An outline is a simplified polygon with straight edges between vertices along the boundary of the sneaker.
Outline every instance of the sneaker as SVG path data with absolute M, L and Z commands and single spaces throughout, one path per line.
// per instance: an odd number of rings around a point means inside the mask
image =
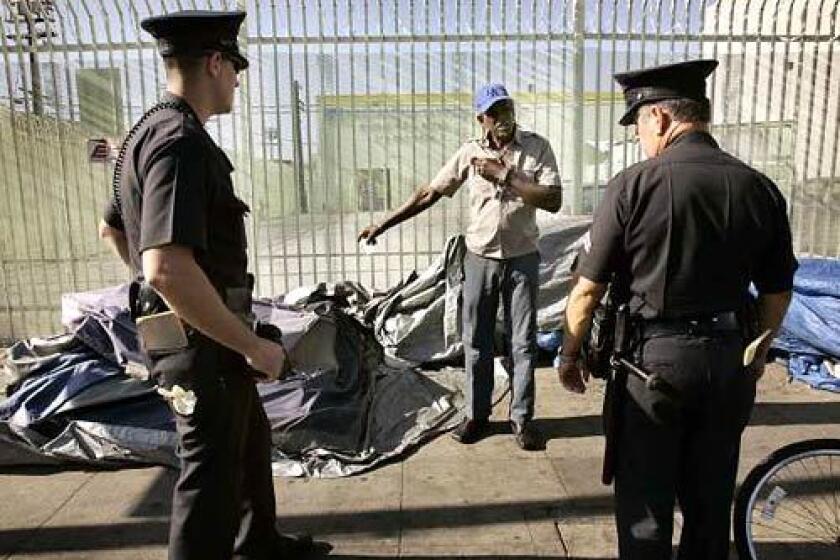
M 453 438 L 463 444 L 471 444 L 476 442 L 483 438 L 488 432 L 489 422 L 485 419 L 474 419 L 464 418 L 451 434 Z
M 515 421 L 511 421 L 511 427 L 516 442 L 521 449 L 529 451 L 540 450 L 544 447 L 544 441 L 542 435 L 533 423 L 528 421 L 521 423 Z

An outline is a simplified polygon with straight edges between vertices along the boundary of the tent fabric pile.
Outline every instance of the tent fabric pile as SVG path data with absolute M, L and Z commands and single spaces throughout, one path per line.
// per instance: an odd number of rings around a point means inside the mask
M 272 300 L 254 301 L 253 311 L 258 319 L 279 326 L 294 368 L 292 375 L 280 382 L 259 385 L 260 396 L 272 426 L 275 474 L 285 476 L 339 477 L 361 472 L 392 458 L 455 426 L 463 416 L 463 368 L 446 366 L 461 360 L 460 322 L 463 240 L 459 235 L 448 240 L 443 251 L 427 270 L 412 274 L 383 295 L 372 298 L 364 287 L 352 282 L 301 288 Z M 74 464 L 117 467 L 135 464 L 176 465 L 174 422 L 170 410 L 145 375 L 134 326 L 127 313 L 127 285 L 92 292 L 65 295 L 62 299 L 62 321 L 70 334 L 19 342 L 9 349 L 3 370 L 10 397 L 0 403 L 0 465 Z M 559 328 L 571 277 L 570 267 L 590 222 L 586 219 L 560 221 L 545 227 L 539 246 L 543 259 L 538 317 L 539 328 L 554 333 Z M 502 360 L 496 360 L 494 400 L 500 399 L 508 389 L 508 375 Z
M 293 373 L 283 381 L 257 386 L 272 428 L 275 457 L 274 467 L 276 475 L 332 477 L 349 475 L 367 469 L 455 425 L 462 417 L 461 371 L 450 369 L 431 371 L 387 366 L 372 332 L 327 297 L 295 309 L 276 302 L 256 301 L 253 309 L 258 318 L 280 327 L 294 366 Z M 43 340 L 30 339 L 10 348 L 5 366 L 12 393 L 0 405 L 0 465 L 69 464 L 116 466 L 135 464 L 176 465 L 173 415 L 150 381 L 144 379 L 133 325 L 125 310 L 127 289 L 123 286 L 96 292 L 65 296 L 63 316 L 74 332 Z M 506 390 L 506 378 L 498 376 L 497 398 Z
M 808 258 L 800 260 L 800 266 L 794 278 L 793 297 L 782 326 L 772 346 L 787 355 L 789 372 L 792 378 L 804 382 L 817 389 L 840 392 L 840 260 Z

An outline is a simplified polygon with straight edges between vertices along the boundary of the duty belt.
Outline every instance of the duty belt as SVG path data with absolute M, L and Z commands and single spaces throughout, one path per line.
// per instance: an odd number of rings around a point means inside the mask
M 168 306 L 156 291 L 144 282 L 132 282 L 130 289 L 129 299 L 133 318 L 141 317 L 164 312 L 169 310 Z M 239 287 L 225 287 L 220 295 L 226 307 L 239 317 L 248 322 L 253 320 L 252 309 L 252 289 L 249 285 Z
M 722 312 L 716 314 L 693 317 L 665 318 L 642 320 L 639 326 L 641 336 L 645 338 L 659 336 L 688 335 L 699 335 L 737 331 L 741 330 L 736 312 Z

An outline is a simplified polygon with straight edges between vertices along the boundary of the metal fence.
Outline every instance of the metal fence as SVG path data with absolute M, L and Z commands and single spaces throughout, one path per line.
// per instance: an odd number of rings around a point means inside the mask
M 516 99 L 519 122 L 550 139 L 564 176 L 564 215 L 591 213 L 610 177 L 640 157 L 629 131 L 615 125 L 623 105 L 610 76 L 626 69 L 702 56 L 719 58 L 721 65 L 711 80 L 713 132 L 725 147 L 776 180 L 787 197 L 798 253 L 840 257 L 840 197 L 838 155 L 840 144 L 840 50 L 837 0 L 417 0 L 275 0 L 271 1 L 137 0 L 2 0 L 5 32 L 0 53 L 0 337 L 20 337 L 58 330 L 60 294 L 95 289 L 127 280 L 127 271 L 109 255 L 97 238 L 96 225 L 109 192 L 112 164 L 97 157 L 102 138 L 113 145 L 163 91 L 164 73 L 150 37 L 140 30 L 139 22 L 150 14 L 179 9 L 246 9 L 249 14 L 240 39 L 252 63 L 241 84 L 234 113 L 211 120 L 207 127 L 236 164 L 235 186 L 252 210 L 249 220 L 250 255 L 259 295 L 275 295 L 319 281 L 357 280 L 370 287 L 388 288 L 413 269 L 423 268 L 439 253 L 445 239 L 463 229 L 467 216 L 464 192 L 385 235 L 373 256 L 358 251 L 355 232 L 400 204 L 417 185 L 429 179 L 461 142 L 477 133 L 470 95 L 482 82 L 504 81 Z M 540 222 L 559 218 L 540 214 Z

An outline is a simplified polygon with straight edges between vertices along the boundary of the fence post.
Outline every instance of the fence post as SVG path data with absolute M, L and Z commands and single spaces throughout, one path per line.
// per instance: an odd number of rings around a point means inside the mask
M 293 146 L 293 152 L 294 178 L 299 200 L 299 213 L 308 213 L 308 201 L 304 178 L 304 168 L 300 113 L 301 109 L 300 90 L 300 86 L 298 80 L 293 80 L 291 90 L 292 94 L 291 107 Z
M 584 91 L 585 69 L 585 26 L 586 0 L 575 0 L 573 17 L 574 35 L 573 60 L 573 124 L 572 146 L 573 162 L 573 187 L 571 199 L 568 204 L 572 214 L 576 215 L 583 213 L 583 155 L 584 133 Z
M 250 74 L 253 70 L 254 63 L 259 61 L 250 60 L 250 71 L 238 72 L 238 103 L 231 110 L 232 147 L 237 181 L 236 187 L 241 197 L 246 200 L 251 209 L 250 219 L 246 223 L 250 236 L 247 249 L 249 262 L 256 279 L 255 293 L 261 293 L 262 285 L 259 256 L 260 250 L 257 228 L 260 218 L 260 210 L 256 203 L 253 167 L 254 139 L 251 101 L 250 96 Z M 239 50 L 248 58 L 249 26 L 246 20 L 238 31 L 237 41 Z M 236 0 L 235 5 L 237 10 L 247 11 L 247 0 Z M 223 139 L 222 130 L 220 125 L 218 142 L 222 147 Z M 259 36 L 260 31 L 258 22 L 255 36 Z

